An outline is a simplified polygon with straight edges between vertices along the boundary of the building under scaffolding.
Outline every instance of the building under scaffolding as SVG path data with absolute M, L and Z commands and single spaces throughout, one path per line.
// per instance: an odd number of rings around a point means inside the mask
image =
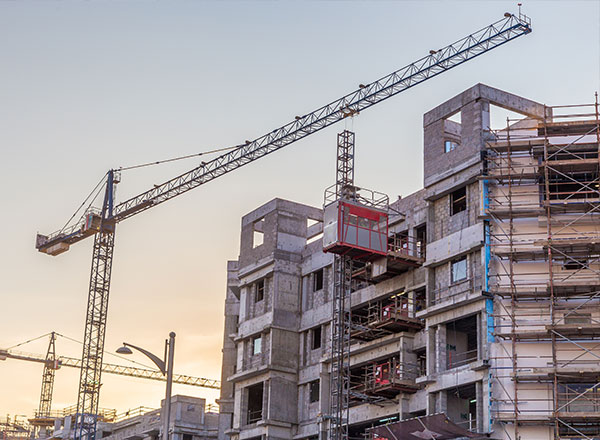
M 461 430 L 498 439 L 571 439 L 600 438 L 600 312 L 600 229 L 598 105 L 554 108 L 483 85 L 478 84 L 424 114 L 424 189 L 389 204 L 386 247 L 352 264 L 348 332 L 350 340 L 349 358 L 348 437 L 363 440 L 377 426 L 442 413 Z M 228 263 L 228 271 L 219 426 L 219 439 L 327 439 L 332 425 L 332 364 L 335 357 L 331 343 L 335 288 L 334 255 L 323 252 L 324 210 L 276 198 L 242 218 L 240 259 Z M 498 107 L 524 116 L 496 130 L 490 129 L 490 112 Z M 383 230 L 362 218 L 359 210 L 347 218 L 369 234 Z
M 486 145 L 487 173 L 483 182 L 486 197 L 484 215 L 489 225 L 489 289 L 496 297 L 495 315 L 497 322 L 493 373 L 500 386 L 496 388 L 494 415 L 499 421 L 510 425 L 511 438 L 599 438 L 600 434 L 600 233 L 599 162 L 600 135 L 598 102 L 591 105 L 547 107 L 543 119 L 508 120 L 506 128 L 493 134 Z

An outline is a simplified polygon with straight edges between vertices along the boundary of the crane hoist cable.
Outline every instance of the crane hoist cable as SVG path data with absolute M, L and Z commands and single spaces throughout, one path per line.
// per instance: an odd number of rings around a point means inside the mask
M 157 161 L 144 163 L 136 165 L 125 167 L 121 167 L 116 170 L 120 171 L 124 171 L 146 167 L 156 165 L 187 159 L 193 158 L 209 154 L 227 151 L 238 148 L 242 145 L 237 145 L 235 146 L 225 147 L 192 154 L 188 155 L 180 156 L 173 158 Z

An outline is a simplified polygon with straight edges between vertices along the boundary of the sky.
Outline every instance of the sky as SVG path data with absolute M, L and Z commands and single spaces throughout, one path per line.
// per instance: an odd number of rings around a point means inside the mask
M 47 234 L 60 228 L 109 169 L 222 148 L 253 139 L 389 73 L 502 18 L 505 11 L 517 12 L 516 1 L 262 1 L 22 1 L 0 1 L 0 141 L 1 155 L 0 228 L 4 236 L 0 258 L 0 347 L 10 347 L 54 331 L 78 341 L 82 339 L 93 240 L 82 241 L 60 256 L 50 257 L 34 250 L 36 232 Z M 227 261 L 238 257 L 241 216 L 276 197 L 321 207 L 324 189 L 334 182 L 336 134 L 346 128 L 356 131 L 356 182 L 387 194 L 393 199 L 422 188 L 422 114 L 479 82 L 550 105 L 592 103 L 600 85 L 600 0 L 583 1 L 524 1 L 523 12 L 532 18 L 533 32 L 411 89 L 364 112 L 186 194 L 120 223 L 117 227 L 104 362 L 130 364 L 111 355 L 124 340 L 161 355 L 169 331 L 176 331 L 175 372 L 219 380 Z M 39 403 L 42 365 L 9 359 L 0 363 L 0 415 L 31 415 Z M 164 383 L 104 374 L 99 406 L 123 411 L 140 406 L 157 407 L 164 396 Z M 125 199 L 198 165 L 199 158 L 124 172 L 117 190 L 117 201 Z M 53 410 L 76 404 L 79 371 L 62 367 L 56 374 Z M 57 339 L 57 354 L 80 358 L 82 345 L 65 338 Z M 215 400 L 216 391 L 176 385 L 173 392 Z M 14 349 L 43 355 L 49 340 L 45 337 Z M 507 114 L 493 109 L 492 122 L 501 125 Z M 142 354 L 131 355 L 132 360 L 150 365 Z

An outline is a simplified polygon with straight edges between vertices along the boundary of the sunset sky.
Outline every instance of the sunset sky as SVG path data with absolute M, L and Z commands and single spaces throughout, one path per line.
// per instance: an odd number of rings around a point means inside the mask
M 506 11 L 517 12 L 516 1 L 255 2 L 163 1 L 63 1 L 0 1 L 0 143 L 2 150 L 0 224 L 3 235 L 0 269 L 0 347 L 9 347 L 53 331 L 77 340 L 82 340 L 93 239 L 78 243 L 64 254 L 53 258 L 35 251 L 35 232 L 47 234 L 60 228 L 109 169 L 221 148 L 258 137 L 349 92 L 465 36 L 501 18 Z M 177 333 L 175 367 L 177 373 L 220 379 L 223 312 L 227 261 L 238 258 L 241 216 L 275 197 L 321 206 L 324 189 L 334 181 L 336 133 L 346 128 L 356 131 L 356 183 L 387 193 L 392 200 L 422 188 L 422 113 L 479 82 L 550 105 L 591 103 L 600 87 L 600 1 L 584 1 L 525 1 L 523 11 L 533 20 L 533 33 L 515 40 L 339 124 L 118 225 L 105 349 L 113 354 L 123 340 L 162 355 L 164 340 L 172 330 Z M 0 415 L 31 415 L 39 403 L 42 365 L 9 360 L 0 362 Z M 140 406 L 157 407 L 164 396 L 164 383 L 104 374 L 100 406 L 121 411 Z M 124 172 L 116 196 L 120 201 L 198 165 L 199 158 L 171 164 Z M 79 371 L 65 368 L 57 371 L 53 407 L 57 410 L 76 403 Z M 81 345 L 59 337 L 58 355 L 81 357 Z M 173 392 L 215 399 L 218 392 L 176 385 Z M 45 354 L 47 337 L 15 349 Z M 507 112 L 492 112 L 495 124 L 502 124 Z M 105 362 L 127 362 L 107 354 Z M 131 359 L 150 364 L 141 354 Z

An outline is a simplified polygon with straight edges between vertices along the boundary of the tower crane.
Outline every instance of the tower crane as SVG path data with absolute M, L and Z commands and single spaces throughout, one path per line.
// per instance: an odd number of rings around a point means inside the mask
M 114 201 L 114 187 L 120 180 L 120 173 L 116 170 L 109 170 L 104 181 L 104 198 L 100 209 L 89 211 L 79 222 L 47 236 L 37 234 L 36 248 L 41 252 L 51 255 L 57 255 L 68 250 L 69 246 L 94 235 L 94 240 L 81 365 L 75 432 L 76 438 L 95 440 L 96 420 L 101 379 L 102 363 L 116 226 L 120 222 L 248 164 L 346 118 L 356 115 L 370 107 L 510 41 L 531 32 L 531 20 L 519 12 L 517 16 L 506 12 L 503 18 L 439 50 L 431 50 L 428 55 L 374 82 L 360 85 L 358 89 L 303 116 L 298 116 L 292 121 L 252 141 L 247 141 L 225 153 L 186 172 L 118 204 Z M 335 440 L 348 436 L 337 436 L 343 431 L 335 430 Z
M 55 344 L 57 333 L 51 331 L 46 355 L 16 352 L 12 350 L 0 349 L 0 360 L 13 359 L 39 363 L 44 365 L 39 406 L 34 418 L 29 420 L 33 427 L 50 426 L 54 423 L 51 412 L 53 389 L 56 370 L 62 367 L 81 368 L 81 360 L 64 356 L 57 356 Z M 161 381 L 166 381 L 166 377 L 158 370 L 104 363 L 101 366 L 101 372 L 119 375 Z M 212 389 L 220 389 L 220 381 L 216 380 L 179 374 L 173 374 L 173 383 L 188 385 Z

